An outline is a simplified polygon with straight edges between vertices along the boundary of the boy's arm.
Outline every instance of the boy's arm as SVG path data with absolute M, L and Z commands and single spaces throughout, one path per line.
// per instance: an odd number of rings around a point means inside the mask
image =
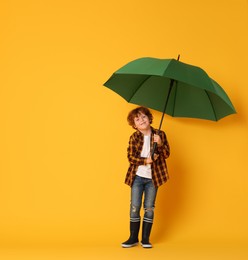
M 164 132 L 162 130 L 160 133 L 161 141 L 161 145 L 157 147 L 157 150 L 159 154 L 163 154 L 166 160 L 170 155 L 170 147 L 168 141 Z

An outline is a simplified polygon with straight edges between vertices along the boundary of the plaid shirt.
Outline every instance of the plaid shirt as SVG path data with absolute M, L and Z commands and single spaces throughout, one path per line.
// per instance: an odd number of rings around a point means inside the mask
M 143 147 L 144 139 L 144 135 L 140 131 L 136 131 L 130 136 L 128 149 L 127 150 L 127 156 L 130 164 L 127 172 L 125 180 L 125 184 L 132 186 L 139 165 L 145 165 L 145 158 L 140 156 Z M 156 155 L 157 153 L 159 155 L 156 161 L 151 164 L 152 175 L 152 179 L 155 187 L 159 187 L 167 181 L 169 177 L 167 168 L 166 161 L 170 154 L 170 147 L 165 134 L 162 130 L 159 134 L 162 142 L 162 144 L 159 148 L 157 145 Z M 152 151 L 153 148 L 154 134 L 158 134 L 158 130 L 151 127 L 152 132 L 150 146 Z

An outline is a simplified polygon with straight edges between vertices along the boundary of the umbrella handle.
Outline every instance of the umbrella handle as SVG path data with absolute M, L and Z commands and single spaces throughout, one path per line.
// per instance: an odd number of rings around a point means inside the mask
M 152 160 L 154 160 L 154 155 L 157 148 L 157 142 L 154 142 L 153 147 L 152 153 L 151 156 Z

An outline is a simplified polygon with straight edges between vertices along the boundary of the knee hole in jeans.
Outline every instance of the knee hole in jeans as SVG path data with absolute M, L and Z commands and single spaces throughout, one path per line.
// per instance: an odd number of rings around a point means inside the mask
M 154 212 L 154 208 L 144 208 L 144 211 L 148 213 L 149 212 Z
M 139 210 L 137 206 L 133 205 L 132 204 L 131 209 L 132 213 L 135 213 Z

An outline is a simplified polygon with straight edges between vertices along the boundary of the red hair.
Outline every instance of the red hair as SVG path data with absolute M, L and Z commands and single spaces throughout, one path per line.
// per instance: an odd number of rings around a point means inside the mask
M 148 108 L 141 106 L 139 107 L 138 107 L 129 112 L 129 113 L 127 117 L 128 124 L 134 128 L 135 130 L 135 125 L 134 121 L 135 117 L 139 116 L 142 113 L 146 115 L 149 119 L 150 124 L 152 124 L 153 118 L 153 116 Z

